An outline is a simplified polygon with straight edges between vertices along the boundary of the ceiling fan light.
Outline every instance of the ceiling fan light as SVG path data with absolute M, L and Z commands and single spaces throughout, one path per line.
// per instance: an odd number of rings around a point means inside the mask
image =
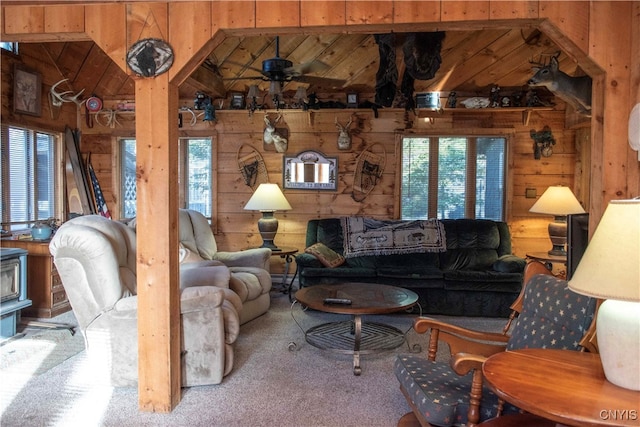
M 282 93 L 282 89 L 281 84 L 279 81 L 271 81 L 270 83 L 269 94 L 273 96 L 274 95 L 279 95 Z
M 248 98 L 257 98 L 259 95 L 259 89 L 257 85 L 251 85 L 248 90 L 247 97 Z

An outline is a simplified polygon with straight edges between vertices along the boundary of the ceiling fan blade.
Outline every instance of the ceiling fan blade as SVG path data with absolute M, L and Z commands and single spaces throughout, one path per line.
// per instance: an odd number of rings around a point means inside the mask
M 226 60 L 225 63 L 242 67 L 242 70 L 250 70 L 255 71 L 262 74 L 262 69 L 257 68 L 250 66 L 246 64 L 241 63 L 230 60 Z
M 308 83 L 314 85 L 326 87 L 337 88 L 342 88 L 346 82 L 345 80 L 314 76 L 304 75 L 299 76 L 293 76 L 292 80 L 304 83 Z
M 283 70 L 287 75 L 296 76 L 312 73 L 327 71 L 330 67 L 326 64 L 318 60 L 314 60 L 304 63 L 295 65 L 288 67 Z

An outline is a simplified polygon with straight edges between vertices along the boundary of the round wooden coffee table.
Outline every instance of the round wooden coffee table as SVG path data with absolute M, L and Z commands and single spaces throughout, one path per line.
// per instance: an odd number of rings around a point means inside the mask
M 294 305 L 298 303 L 312 309 L 324 312 L 349 315 L 353 316 L 352 320 L 324 323 L 313 327 L 304 332 L 306 341 L 315 347 L 342 353 L 353 354 L 353 375 L 361 375 L 360 354 L 371 353 L 392 350 L 406 342 L 405 333 L 392 326 L 380 323 L 362 321 L 362 315 L 376 315 L 393 313 L 408 309 L 417 304 L 418 298 L 417 294 L 409 290 L 392 286 L 368 283 L 344 283 L 329 285 L 316 285 L 304 288 L 296 292 Z M 350 300 L 351 304 L 339 304 L 325 303 L 326 298 L 337 298 Z

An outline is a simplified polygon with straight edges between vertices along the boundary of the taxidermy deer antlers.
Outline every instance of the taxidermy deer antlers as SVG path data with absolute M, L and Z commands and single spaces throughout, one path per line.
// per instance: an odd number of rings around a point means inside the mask
M 349 150 L 351 147 L 351 141 L 350 126 L 352 122 L 352 118 L 350 117 L 349 121 L 346 125 L 342 126 L 338 121 L 336 116 L 335 121 L 336 127 L 338 128 L 339 132 L 337 143 L 339 150 Z
M 277 124 L 282 119 L 282 114 L 279 114 L 275 120 L 271 122 L 267 114 L 265 114 L 264 119 L 266 125 L 263 136 L 263 140 L 265 144 L 271 144 L 273 143 L 277 152 L 282 153 L 286 152 L 288 145 L 287 139 L 283 137 L 276 132 L 275 124 Z

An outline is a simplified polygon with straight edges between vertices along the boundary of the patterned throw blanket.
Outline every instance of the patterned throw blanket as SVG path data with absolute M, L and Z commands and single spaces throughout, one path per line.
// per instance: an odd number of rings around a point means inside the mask
M 426 220 L 379 220 L 361 217 L 342 217 L 341 222 L 344 235 L 344 258 L 360 256 L 375 255 L 404 254 L 422 252 L 442 252 L 446 250 L 446 244 L 444 226 L 440 221 L 434 219 Z

